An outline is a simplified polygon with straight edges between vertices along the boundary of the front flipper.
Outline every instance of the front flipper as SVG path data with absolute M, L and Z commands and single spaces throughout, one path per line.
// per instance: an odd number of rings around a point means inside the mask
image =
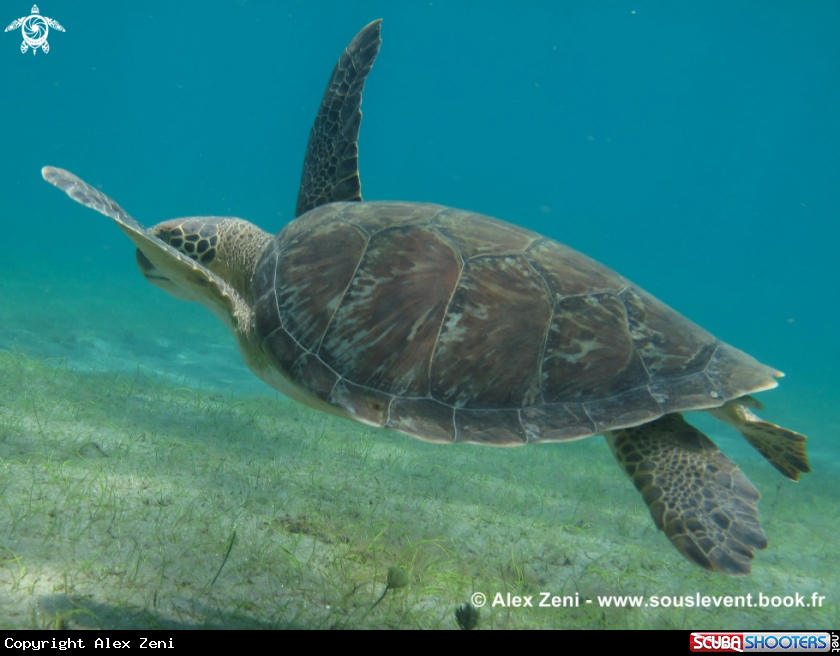
M 663 530 L 674 546 L 689 560 L 706 569 L 730 575 L 744 575 L 750 572 L 754 550 L 765 549 L 767 541 L 759 522 L 757 505 L 760 495 L 742 472 L 705 435 L 689 424 L 678 414 L 669 414 L 655 421 L 636 427 L 614 431 L 607 434 L 607 440 L 615 457 L 641 493 L 658 528 Z
M 345 50 L 335 67 L 321 103 L 320 108 L 310 134 L 305 158 L 295 216 L 299 216 L 319 206 L 335 201 L 361 201 L 361 187 L 358 169 L 358 135 L 362 114 L 360 109 L 365 81 L 379 51 L 381 40 L 380 36 L 381 20 L 376 20 L 362 29 Z
M 5 28 L 4 32 L 8 32 L 14 29 L 19 28 L 27 17 L 25 16 L 15 20 L 9 26 Z
M 184 298 L 199 301 L 219 318 L 235 333 L 237 323 L 235 309 L 237 294 L 228 284 L 204 267 L 157 238 L 130 216 L 113 200 L 66 170 L 52 167 L 43 167 L 42 176 L 45 180 L 63 191 L 75 201 L 111 218 L 129 238 L 158 271 L 182 292 Z
M 727 402 L 724 406 L 707 410 L 713 416 L 737 429 L 748 442 L 752 446 L 760 453 L 780 472 L 792 481 L 799 481 L 799 473 L 807 473 L 811 472 L 805 448 L 806 437 L 798 433 L 771 423 L 764 421 L 748 408 L 747 404 L 760 409 L 758 402 L 747 396 Z

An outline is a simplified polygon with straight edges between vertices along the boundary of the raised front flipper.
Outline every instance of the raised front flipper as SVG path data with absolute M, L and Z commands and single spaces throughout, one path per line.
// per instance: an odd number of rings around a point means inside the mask
M 337 201 L 361 201 L 361 187 L 358 169 L 358 135 L 362 115 L 360 108 L 365 80 L 379 51 L 381 20 L 377 20 L 364 27 L 347 47 L 336 65 L 324 95 L 310 135 L 305 158 L 295 216 L 297 217 L 318 206 Z
M 749 574 L 754 551 L 767 547 L 767 541 L 760 525 L 757 509 L 759 493 L 740 470 L 705 435 L 689 424 L 678 414 L 670 414 L 647 424 L 608 433 L 607 439 L 615 457 L 641 493 L 656 524 L 687 559 L 706 569 L 730 575 Z
M 130 216 L 113 200 L 66 170 L 48 166 L 42 169 L 42 178 L 63 191 L 75 201 L 111 218 L 137 247 L 154 268 L 155 274 L 160 280 L 171 284 L 180 292 L 179 297 L 200 302 L 222 320 L 229 329 L 235 332 L 237 323 L 235 309 L 237 294 L 230 286 L 206 268 L 176 250 L 156 237 Z

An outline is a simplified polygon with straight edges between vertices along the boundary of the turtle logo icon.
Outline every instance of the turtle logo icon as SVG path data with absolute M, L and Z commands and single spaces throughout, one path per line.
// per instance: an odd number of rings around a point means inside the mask
M 21 52 L 24 53 L 31 47 L 34 55 L 39 47 L 47 54 L 49 51 L 49 45 L 47 41 L 47 37 L 50 27 L 61 32 L 65 32 L 65 30 L 56 20 L 40 15 L 37 5 L 34 5 L 30 15 L 20 18 L 12 22 L 5 30 L 5 33 L 15 29 L 21 27 L 22 34 L 24 39 L 21 45 Z

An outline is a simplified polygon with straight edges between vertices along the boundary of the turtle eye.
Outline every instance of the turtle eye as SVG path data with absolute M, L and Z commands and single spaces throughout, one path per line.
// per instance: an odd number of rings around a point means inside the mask
M 182 243 L 182 237 L 183 233 L 177 228 L 171 230 L 163 227 L 155 226 L 149 230 L 152 234 L 165 243 L 177 248 L 176 242 Z

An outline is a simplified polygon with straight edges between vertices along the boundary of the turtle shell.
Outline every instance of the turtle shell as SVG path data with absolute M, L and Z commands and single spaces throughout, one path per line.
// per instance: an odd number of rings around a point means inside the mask
M 354 419 L 431 441 L 513 445 L 531 442 L 570 440 L 647 422 L 667 413 L 716 407 L 730 399 L 775 386 L 776 371 L 724 343 L 611 270 L 568 247 L 520 227 L 478 214 L 431 204 L 397 202 L 325 204 L 290 223 L 272 241 L 260 259 L 252 286 L 256 333 L 272 366 L 293 384 Z

